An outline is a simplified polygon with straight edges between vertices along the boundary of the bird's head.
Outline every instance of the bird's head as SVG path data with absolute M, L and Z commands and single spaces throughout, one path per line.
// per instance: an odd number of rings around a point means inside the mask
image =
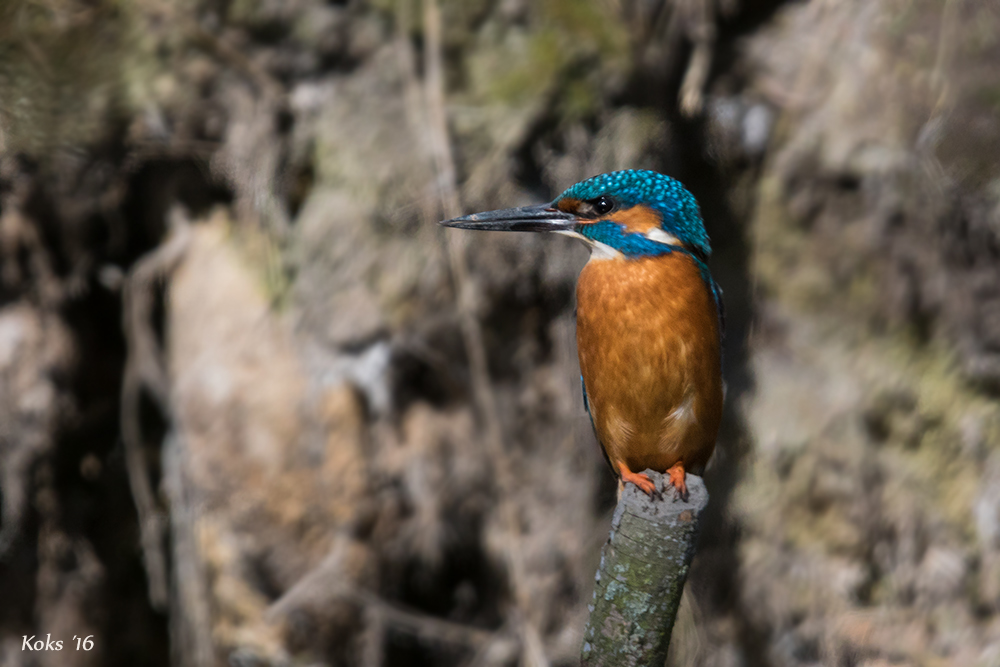
M 682 248 L 704 260 L 710 255 L 711 249 L 696 200 L 678 181 L 663 174 L 646 170 L 626 170 L 602 174 L 573 185 L 550 203 L 478 213 L 442 222 L 449 227 L 497 231 L 519 231 L 556 232 L 582 239 L 598 253 L 630 257 L 658 255 Z

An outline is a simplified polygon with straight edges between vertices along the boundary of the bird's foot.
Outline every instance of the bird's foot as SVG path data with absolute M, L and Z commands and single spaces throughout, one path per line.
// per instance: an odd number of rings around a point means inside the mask
M 686 471 L 682 463 L 678 462 L 665 472 L 669 477 L 669 482 L 677 491 L 681 499 L 685 501 L 689 498 L 685 480 Z
M 651 497 L 661 498 L 661 495 L 654 482 L 644 473 L 634 473 L 623 463 L 618 463 L 622 482 L 631 482 L 642 491 Z

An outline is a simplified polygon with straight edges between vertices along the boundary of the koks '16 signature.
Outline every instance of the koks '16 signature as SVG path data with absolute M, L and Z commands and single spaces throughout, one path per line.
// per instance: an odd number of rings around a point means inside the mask
M 30 636 L 24 635 L 22 643 L 22 651 L 26 650 L 31 651 L 61 651 L 63 648 L 63 640 L 52 641 L 51 634 L 47 634 L 45 639 L 36 639 L 35 635 Z M 93 635 L 89 635 L 85 637 L 79 637 L 74 634 L 73 639 L 76 643 L 76 650 L 83 650 L 88 651 L 94 649 Z

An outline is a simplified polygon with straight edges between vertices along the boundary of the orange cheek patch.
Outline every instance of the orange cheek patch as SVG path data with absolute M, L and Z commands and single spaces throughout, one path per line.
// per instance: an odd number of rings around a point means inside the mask
M 606 219 L 623 225 L 628 232 L 643 234 L 652 229 L 660 227 L 661 219 L 660 215 L 656 211 L 646 206 L 638 205 L 627 209 L 615 212 Z

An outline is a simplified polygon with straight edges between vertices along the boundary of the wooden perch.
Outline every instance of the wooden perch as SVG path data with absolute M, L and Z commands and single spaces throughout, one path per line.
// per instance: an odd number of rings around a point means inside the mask
M 661 499 L 652 499 L 632 484 L 626 484 L 613 517 L 609 540 L 604 546 L 596 580 L 589 621 L 584 633 L 581 661 L 584 666 L 616 666 L 663 665 L 666 660 L 671 634 L 690 564 L 695 551 L 701 515 L 708 503 L 708 493 L 701 478 L 690 474 L 685 476 L 690 498 L 683 502 L 668 484 Z M 661 489 L 668 483 L 662 474 L 646 469 L 645 474 Z

